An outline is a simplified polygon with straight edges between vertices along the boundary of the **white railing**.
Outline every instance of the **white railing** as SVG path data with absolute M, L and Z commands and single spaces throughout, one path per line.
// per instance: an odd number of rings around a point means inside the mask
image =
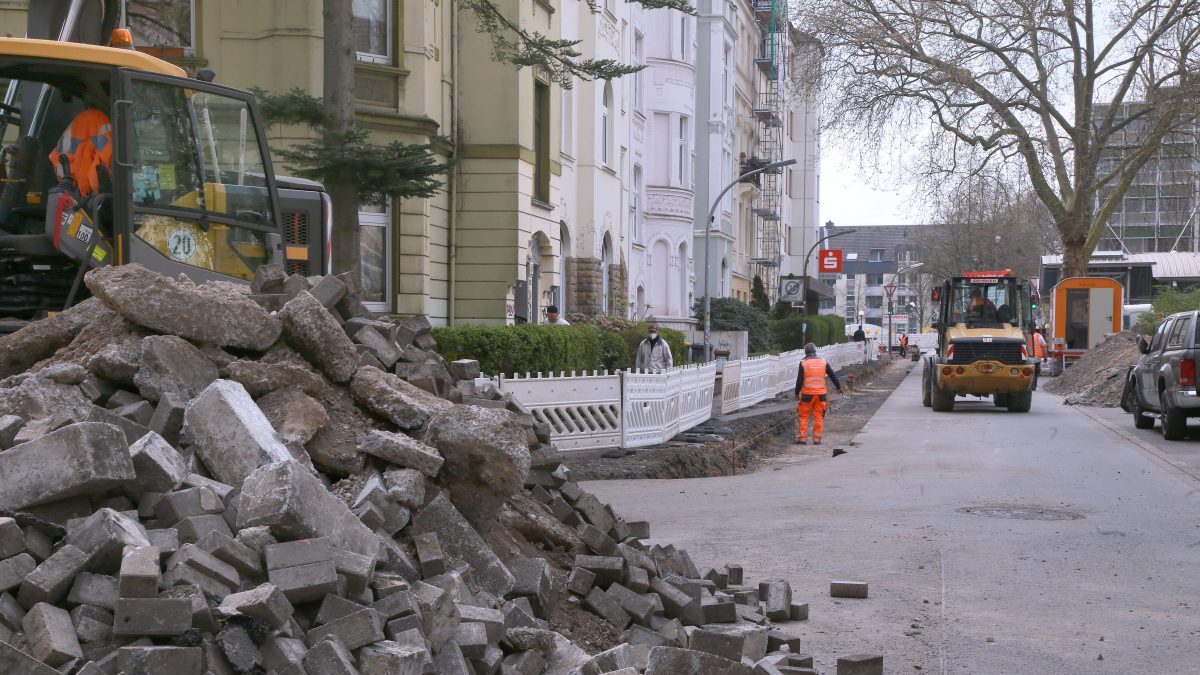
M 633 448 L 659 444 L 712 418 L 714 405 L 716 362 L 700 365 L 682 366 L 659 372 L 621 371 L 615 374 L 591 373 L 552 376 L 498 377 L 494 380 L 502 391 L 511 394 L 533 413 L 536 420 L 550 425 L 552 441 L 562 450 L 613 447 Z M 800 350 L 723 363 L 720 414 L 728 414 L 793 390 L 803 354 Z M 877 340 L 864 343 L 846 343 L 820 348 L 817 353 L 837 370 L 876 358 Z

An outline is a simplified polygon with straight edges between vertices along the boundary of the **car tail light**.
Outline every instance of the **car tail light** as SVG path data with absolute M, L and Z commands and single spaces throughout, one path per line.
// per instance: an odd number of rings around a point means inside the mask
M 961 375 L 965 374 L 965 369 L 961 366 L 956 368 L 956 374 Z
M 1033 373 L 1033 369 L 1031 368 L 1024 368 L 1022 372 L 1025 377 L 1030 377 Z
M 1189 358 L 1181 359 L 1180 368 L 1180 385 L 1192 387 L 1196 386 L 1196 364 L 1194 359 Z
M 952 368 L 948 366 L 946 366 L 942 368 L 942 372 L 943 376 L 950 376 L 952 373 Z

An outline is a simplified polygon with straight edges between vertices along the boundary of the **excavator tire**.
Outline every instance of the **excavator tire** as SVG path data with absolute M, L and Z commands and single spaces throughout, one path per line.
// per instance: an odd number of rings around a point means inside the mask
M 955 400 L 955 393 L 945 390 L 937 386 L 936 382 L 931 382 L 930 386 L 931 406 L 934 411 L 941 412 L 948 412 L 953 411 Z

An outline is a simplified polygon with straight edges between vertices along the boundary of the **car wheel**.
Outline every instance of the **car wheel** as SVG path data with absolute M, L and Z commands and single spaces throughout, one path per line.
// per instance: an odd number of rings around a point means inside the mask
M 1165 392 L 1160 392 L 1160 405 L 1161 415 L 1160 430 L 1165 440 L 1180 440 L 1184 437 L 1186 429 L 1186 416 L 1180 411 L 1171 406 L 1168 398 Z
M 1135 388 L 1131 388 L 1129 395 L 1129 405 L 1133 418 L 1135 428 L 1140 429 L 1152 429 L 1154 425 L 1154 418 L 1147 416 L 1140 402 L 1140 398 Z

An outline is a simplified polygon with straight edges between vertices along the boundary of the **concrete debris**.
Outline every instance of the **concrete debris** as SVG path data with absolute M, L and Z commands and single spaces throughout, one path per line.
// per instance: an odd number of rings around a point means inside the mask
M 1057 377 L 1042 379 L 1045 391 L 1063 396 L 1065 404 L 1086 406 L 1115 407 L 1121 405 L 1121 397 L 1130 366 L 1136 363 L 1141 357 L 1137 344 L 1137 333 L 1129 330 L 1112 335 L 1103 342 L 1084 353 L 1082 357 Z
M 774 622 L 808 618 L 784 580 L 747 587 L 739 565 L 698 569 L 683 549 L 648 543 L 648 524 L 626 521 L 574 481 L 549 442 L 549 430 L 494 387 L 476 386 L 477 360 L 444 361 L 424 316 L 392 321 L 365 311 L 353 276 L 306 278 L 269 265 L 259 270 L 251 287 L 170 279 L 136 266 L 95 270 L 86 277 L 96 299 L 0 340 L 0 432 L 0 570 L 0 672 L 100 674 L 276 672 L 280 675 L 404 673 L 525 674 L 801 672 L 794 639 L 770 629 Z M 584 623 L 606 626 L 612 637 L 575 643 L 563 633 Z

